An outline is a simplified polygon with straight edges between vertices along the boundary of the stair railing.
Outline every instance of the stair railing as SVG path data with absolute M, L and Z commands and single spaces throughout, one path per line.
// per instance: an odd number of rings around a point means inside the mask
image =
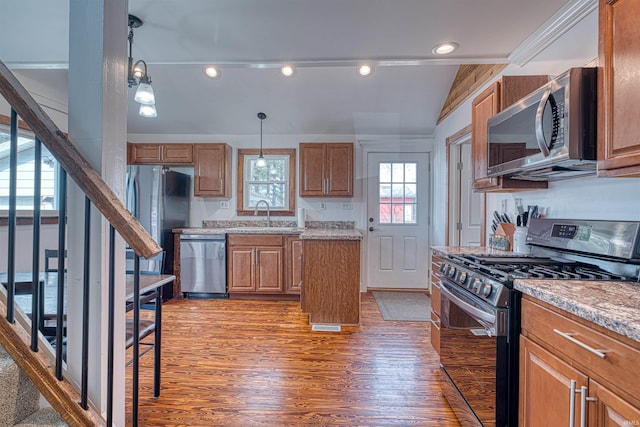
M 115 301 L 115 248 L 117 231 L 133 250 L 136 255 L 134 262 L 133 337 L 139 337 L 140 283 L 140 257 L 150 258 L 161 252 L 161 248 L 127 209 L 123 203 L 47 115 L 5 65 L 0 60 L 0 92 L 11 106 L 10 131 L 8 237 L 7 282 L 7 306 L 6 321 L 14 325 L 15 321 L 16 270 L 15 265 L 17 213 L 18 116 L 35 135 L 34 158 L 35 163 L 34 178 L 32 280 L 30 347 L 31 352 L 39 352 L 39 332 L 45 321 L 43 317 L 44 301 L 42 282 L 39 277 L 40 267 L 41 183 L 41 147 L 43 143 L 60 164 L 58 203 L 58 237 L 57 298 L 55 336 L 55 376 L 58 381 L 63 381 L 65 326 L 64 295 L 66 235 L 66 180 L 68 174 L 85 195 L 84 216 L 84 229 L 83 288 L 80 401 L 78 406 L 86 411 L 90 409 L 88 399 L 89 309 L 90 223 L 92 205 L 110 222 L 108 263 L 109 278 L 108 319 L 107 401 L 106 426 L 113 425 L 114 326 L 116 305 L 125 301 Z M 138 357 L 133 357 L 132 409 L 134 426 L 137 426 L 138 402 Z M 51 405 L 69 422 L 88 423 L 92 416 L 83 417 L 74 407 L 58 407 Z M 138 340 L 134 339 L 134 354 L 139 354 Z

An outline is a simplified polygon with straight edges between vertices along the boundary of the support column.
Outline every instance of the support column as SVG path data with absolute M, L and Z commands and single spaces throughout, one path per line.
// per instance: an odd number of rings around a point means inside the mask
M 125 191 L 127 86 L 126 81 L 128 0 L 71 0 L 69 26 L 69 137 L 72 142 L 122 200 Z M 91 403 L 102 412 L 106 411 L 108 290 L 108 223 L 94 212 L 92 216 L 91 241 L 91 253 L 89 381 L 89 398 Z M 83 247 L 82 238 L 84 195 L 72 186 L 69 191 L 68 244 L 68 343 L 67 378 L 80 384 L 81 364 L 80 355 Z M 116 245 L 116 312 L 114 374 L 114 425 L 125 426 L 125 347 L 125 323 L 124 318 L 125 280 L 124 243 L 119 236 Z

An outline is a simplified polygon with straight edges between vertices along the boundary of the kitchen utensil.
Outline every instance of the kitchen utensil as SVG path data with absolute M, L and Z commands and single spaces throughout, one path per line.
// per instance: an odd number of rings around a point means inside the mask
M 498 223 L 504 222 L 503 221 L 498 212 L 496 211 L 493 212 L 494 217 Z

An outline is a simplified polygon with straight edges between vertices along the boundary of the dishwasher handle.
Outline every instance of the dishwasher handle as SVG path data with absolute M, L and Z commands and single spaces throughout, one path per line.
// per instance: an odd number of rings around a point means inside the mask
M 180 238 L 181 242 L 183 240 L 187 241 L 191 240 L 204 241 L 226 241 L 226 235 L 210 234 L 181 234 Z

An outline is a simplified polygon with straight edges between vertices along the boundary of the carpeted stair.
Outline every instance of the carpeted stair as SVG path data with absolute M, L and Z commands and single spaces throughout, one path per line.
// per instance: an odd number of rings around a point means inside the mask
M 14 426 L 29 427 L 67 426 L 67 425 L 53 409 L 49 408 L 39 409 L 40 394 L 33 384 L 19 368 L 5 350 L 0 346 L 0 400 L 0 427 L 10 427 Z

